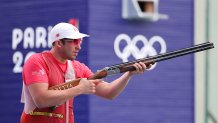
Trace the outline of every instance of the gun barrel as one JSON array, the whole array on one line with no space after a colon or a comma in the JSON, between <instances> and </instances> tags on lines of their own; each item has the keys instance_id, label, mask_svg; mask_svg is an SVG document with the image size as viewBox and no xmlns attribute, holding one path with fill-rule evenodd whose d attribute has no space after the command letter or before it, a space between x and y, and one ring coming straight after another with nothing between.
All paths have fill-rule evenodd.
<instances>
[{"instance_id":1,"label":"gun barrel","mask_svg":"<svg viewBox=\"0 0 218 123\"><path fill-rule=\"evenodd\" d=\"M166 60L177 57L193 53L202 51L214 48L214 47L213 43L207 42L205 43L199 44L192 47L180 49L181 50L172 51L170 52L157 55L146 58L138 59L130 62L126 62L121 64L114 65L108 68L112 68L115 69L119 68L120 73L121 73L128 71L132 71L136 69L131 65L137 62L144 62L146 65L153 64L156 62L160 62L161 61Z\"/></svg>"},{"instance_id":2,"label":"gun barrel","mask_svg":"<svg viewBox=\"0 0 218 123\"><path fill-rule=\"evenodd\" d=\"M153 58L155 62L157 62L173 58L189 54L202 51L214 48L214 47L213 43L208 42L206 43L205 43L193 46L194 47L186 48L174 51L167 53L161 55L161 54L155 57L155 55Z\"/></svg>"},{"instance_id":3,"label":"gun barrel","mask_svg":"<svg viewBox=\"0 0 218 123\"><path fill-rule=\"evenodd\" d=\"M136 63L136 62L145 61L157 59L159 59L155 61L157 62L165 59L162 58L165 57L169 56L173 56L177 57L173 54L184 54L184 55L192 53L197 52L198 52L197 49L199 49L204 48L209 46L210 48L208 49L214 48L214 47L213 43L208 42L200 44L199 44L192 47L180 49L175 51L165 53L156 55L155 56L151 56L147 58L145 58L134 60L129 62L125 62L120 64L117 64L109 67L118 67L130 65ZM203 49L200 51L202 51L207 49ZM170 59L170 58L171 57L167 58ZM185 51L185 54L184 53Z\"/></svg>"}]
</instances>

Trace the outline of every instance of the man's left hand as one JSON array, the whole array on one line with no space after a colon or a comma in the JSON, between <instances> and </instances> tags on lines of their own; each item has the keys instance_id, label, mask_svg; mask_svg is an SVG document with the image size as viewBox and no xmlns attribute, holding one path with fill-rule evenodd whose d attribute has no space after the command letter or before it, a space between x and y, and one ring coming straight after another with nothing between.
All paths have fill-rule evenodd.
<instances>
[{"instance_id":1,"label":"man's left hand","mask_svg":"<svg viewBox=\"0 0 218 123\"><path fill-rule=\"evenodd\" d=\"M137 69L135 71L131 71L130 73L131 75L138 74L142 74L143 73L150 68L151 68L152 65L151 64L147 67L143 62L138 62L140 63L134 63L133 66Z\"/></svg>"}]
</instances>

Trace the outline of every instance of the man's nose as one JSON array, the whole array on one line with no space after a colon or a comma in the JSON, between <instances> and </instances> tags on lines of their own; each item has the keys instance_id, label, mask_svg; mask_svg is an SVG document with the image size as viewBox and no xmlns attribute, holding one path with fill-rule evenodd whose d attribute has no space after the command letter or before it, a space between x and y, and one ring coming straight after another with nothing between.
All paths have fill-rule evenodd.
<instances>
[{"instance_id":1,"label":"man's nose","mask_svg":"<svg viewBox=\"0 0 218 123\"><path fill-rule=\"evenodd\" d=\"M76 47L79 51L81 48L81 44L77 44Z\"/></svg>"}]
</instances>

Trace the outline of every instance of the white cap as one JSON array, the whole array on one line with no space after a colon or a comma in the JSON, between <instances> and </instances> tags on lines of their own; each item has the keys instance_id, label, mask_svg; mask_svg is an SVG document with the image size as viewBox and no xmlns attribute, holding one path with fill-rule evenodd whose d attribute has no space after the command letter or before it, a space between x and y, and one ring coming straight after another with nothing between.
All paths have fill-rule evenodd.
<instances>
[{"instance_id":1,"label":"white cap","mask_svg":"<svg viewBox=\"0 0 218 123\"><path fill-rule=\"evenodd\" d=\"M81 33L79 31L76 27L71 24L67 23L59 23L53 27L50 32L50 39L51 43L55 42L56 41L64 38L71 39L77 39L85 37L89 37L89 35Z\"/></svg>"}]
</instances>

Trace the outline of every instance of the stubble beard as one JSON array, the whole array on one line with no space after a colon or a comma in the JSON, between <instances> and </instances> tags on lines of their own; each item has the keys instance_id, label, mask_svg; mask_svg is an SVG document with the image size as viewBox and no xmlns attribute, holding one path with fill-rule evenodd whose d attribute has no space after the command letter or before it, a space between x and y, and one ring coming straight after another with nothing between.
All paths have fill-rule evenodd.
<instances>
[{"instance_id":1,"label":"stubble beard","mask_svg":"<svg viewBox=\"0 0 218 123\"><path fill-rule=\"evenodd\" d=\"M76 56L73 55L72 52L68 51L66 53L66 58L69 60L75 60Z\"/></svg>"}]
</instances>

